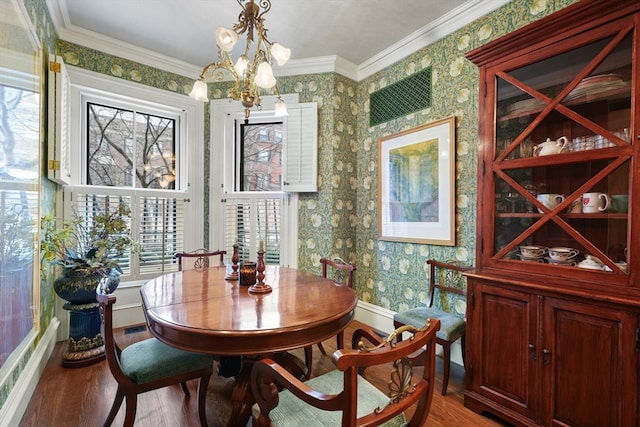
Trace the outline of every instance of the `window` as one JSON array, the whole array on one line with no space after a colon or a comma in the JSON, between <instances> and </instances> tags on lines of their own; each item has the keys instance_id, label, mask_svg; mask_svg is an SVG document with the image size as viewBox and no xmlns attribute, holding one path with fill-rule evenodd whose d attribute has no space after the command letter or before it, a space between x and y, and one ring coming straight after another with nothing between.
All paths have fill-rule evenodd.
<instances>
[{"instance_id":1,"label":"window","mask_svg":"<svg viewBox=\"0 0 640 427\"><path fill-rule=\"evenodd\" d=\"M317 110L315 104L296 104L296 96L286 95L285 100L290 115L275 119L267 98L263 99L263 111L252 112L250 123L245 124L242 106L218 101L212 101L212 159L211 170L219 170L221 174L212 174L211 221L211 240L231 253L233 244L239 244L240 260L256 260L258 244L263 243L266 264L297 265L297 191L316 191L317 157Z\"/></svg>"},{"instance_id":2,"label":"window","mask_svg":"<svg viewBox=\"0 0 640 427\"><path fill-rule=\"evenodd\" d=\"M240 124L239 153L236 160L236 168L239 172L239 185L234 186L241 191L282 191L282 144L275 139L276 131L282 132L282 121L273 123Z\"/></svg>"},{"instance_id":3,"label":"window","mask_svg":"<svg viewBox=\"0 0 640 427\"><path fill-rule=\"evenodd\" d=\"M180 122L180 118L147 113L131 109L102 105L87 101L86 123L87 133L86 161L87 169L86 184L119 187L154 188L175 189L176 169L176 129Z\"/></svg>"},{"instance_id":4,"label":"window","mask_svg":"<svg viewBox=\"0 0 640 427\"><path fill-rule=\"evenodd\" d=\"M131 237L134 242L134 253L119 263L124 272L123 281L144 280L177 268L173 255L179 251L196 249L204 246L202 212L202 205L204 186L201 179L203 166L197 159L203 158L202 133L203 105L188 97L113 79L69 67L71 85L70 104L72 117L81 117L70 122L70 142L71 150L70 185L64 186L64 215L69 216L94 209L105 209L123 202L131 207Z\"/></svg>"}]
</instances>

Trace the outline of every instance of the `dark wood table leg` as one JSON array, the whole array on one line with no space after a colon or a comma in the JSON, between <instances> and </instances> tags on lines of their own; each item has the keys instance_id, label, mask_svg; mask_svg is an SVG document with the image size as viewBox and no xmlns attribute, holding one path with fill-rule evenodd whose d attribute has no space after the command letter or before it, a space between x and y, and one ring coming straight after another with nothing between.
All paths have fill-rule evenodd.
<instances>
[{"instance_id":1,"label":"dark wood table leg","mask_svg":"<svg viewBox=\"0 0 640 427\"><path fill-rule=\"evenodd\" d=\"M231 414L227 423L227 427L245 427L252 415L252 407L255 403L250 384L251 372L254 363L264 357L270 357L294 375L303 380L307 378L309 373L303 361L288 352L277 353L251 357L246 355L242 359L242 365L239 373L237 374L231 397L233 404L233 408Z\"/></svg>"}]
</instances>

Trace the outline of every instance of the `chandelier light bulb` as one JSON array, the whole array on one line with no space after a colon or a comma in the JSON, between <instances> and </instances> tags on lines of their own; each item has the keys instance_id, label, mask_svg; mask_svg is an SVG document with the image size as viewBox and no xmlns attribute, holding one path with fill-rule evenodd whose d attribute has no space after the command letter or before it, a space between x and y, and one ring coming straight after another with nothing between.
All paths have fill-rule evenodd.
<instances>
[{"instance_id":1,"label":"chandelier light bulb","mask_svg":"<svg viewBox=\"0 0 640 427\"><path fill-rule=\"evenodd\" d=\"M220 49L226 52L231 52L231 51L238 40L238 35L235 31L231 30L221 27L216 29L215 36L216 42Z\"/></svg>"},{"instance_id":2,"label":"chandelier light bulb","mask_svg":"<svg viewBox=\"0 0 640 427\"><path fill-rule=\"evenodd\" d=\"M288 60L291 54L291 50L288 48L286 48L281 45L277 43L273 43L270 48L271 55L276 59L278 66L283 66Z\"/></svg>"},{"instance_id":3,"label":"chandelier light bulb","mask_svg":"<svg viewBox=\"0 0 640 427\"><path fill-rule=\"evenodd\" d=\"M209 100L207 94L208 88L207 90L207 85L201 77L195 82L192 91L188 95L198 101L206 102L210 101Z\"/></svg>"},{"instance_id":4,"label":"chandelier light bulb","mask_svg":"<svg viewBox=\"0 0 640 427\"><path fill-rule=\"evenodd\" d=\"M271 65L266 62L261 62L258 67L256 72L255 79L255 84L259 87L265 89L271 88L276 85L276 80L273 74L272 70Z\"/></svg>"},{"instance_id":5,"label":"chandelier light bulb","mask_svg":"<svg viewBox=\"0 0 640 427\"><path fill-rule=\"evenodd\" d=\"M246 71L248 64L248 60L246 56L245 55L241 55L238 59L234 67L236 72L239 76L243 76Z\"/></svg>"},{"instance_id":6,"label":"chandelier light bulb","mask_svg":"<svg viewBox=\"0 0 640 427\"><path fill-rule=\"evenodd\" d=\"M279 98L275 104L275 116L277 117L281 117L286 116L289 114L288 113L285 102L280 98Z\"/></svg>"}]
</instances>

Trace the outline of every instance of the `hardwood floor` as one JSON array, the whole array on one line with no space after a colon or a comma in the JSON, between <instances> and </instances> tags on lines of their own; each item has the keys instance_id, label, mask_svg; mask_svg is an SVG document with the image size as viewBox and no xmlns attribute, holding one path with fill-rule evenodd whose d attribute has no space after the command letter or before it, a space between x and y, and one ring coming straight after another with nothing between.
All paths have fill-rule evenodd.
<instances>
[{"instance_id":1,"label":"hardwood floor","mask_svg":"<svg viewBox=\"0 0 640 427\"><path fill-rule=\"evenodd\" d=\"M58 343L46 367L19 427L41 427L45 426L68 427L89 427L102 425L110 409L116 390L116 384L105 361L87 367L72 369L61 368L61 356L64 343ZM169 387L143 394L138 397L138 406L135 427L157 427L198 426L196 390L196 381L190 381L191 398L186 399L179 386ZM431 411L427 422L428 426L454 427L463 426L505 426L505 423L476 414L463 406L463 369L456 365L452 366L447 396L440 395L441 383L442 361L437 357L435 393ZM323 355L314 345L314 355L313 376L332 369L331 357ZM123 346L149 336L146 330L131 332L122 329L117 332L117 339ZM367 378L379 386L386 382L386 373L381 370L367 370ZM363 324L355 321L345 330L345 344L350 346L352 331ZM329 355L335 350L335 339L323 342L325 349ZM124 402L113 425L120 426L124 420ZM302 351L296 350L296 354L304 360Z\"/></svg>"}]
</instances>

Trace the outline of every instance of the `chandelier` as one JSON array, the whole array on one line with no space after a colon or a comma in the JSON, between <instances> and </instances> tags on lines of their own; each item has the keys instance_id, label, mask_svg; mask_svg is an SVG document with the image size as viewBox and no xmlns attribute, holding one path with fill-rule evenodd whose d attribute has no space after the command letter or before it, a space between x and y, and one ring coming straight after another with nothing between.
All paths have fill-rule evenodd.
<instances>
[{"instance_id":1,"label":"chandelier","mask_svg":"<svg viewBox=\"0 0 640 427\"><path fill-rule=\"evenodd\" d=\"M272 43L267 37L267 30L264 26L264 16L271 8L271 0L259 0L259 5L252 0L236 0L242 9L239 15L238 22L234 24L231 30L221 27L217 28L215 32L216 43L219 49L217 61L205 66L189 95L196 100L208 102L206 77L210 72L215 80L220 81L224 79L223 69L231 74L236 83L228 92L229 99L241 101L245 111L245 123L248 123L251 107L261 108L260 89L268 89L275 88L277 99L275 106L276 116L287 115L285 104L280 95L273 72L271 64L273 58L280 67L286 63L290 55L290 49L284 47L277 43ZM246 44L243 52L235 62L231 56L231 52L238 41L239 36L246 33Z\"/></svg>"}]
</instances>

